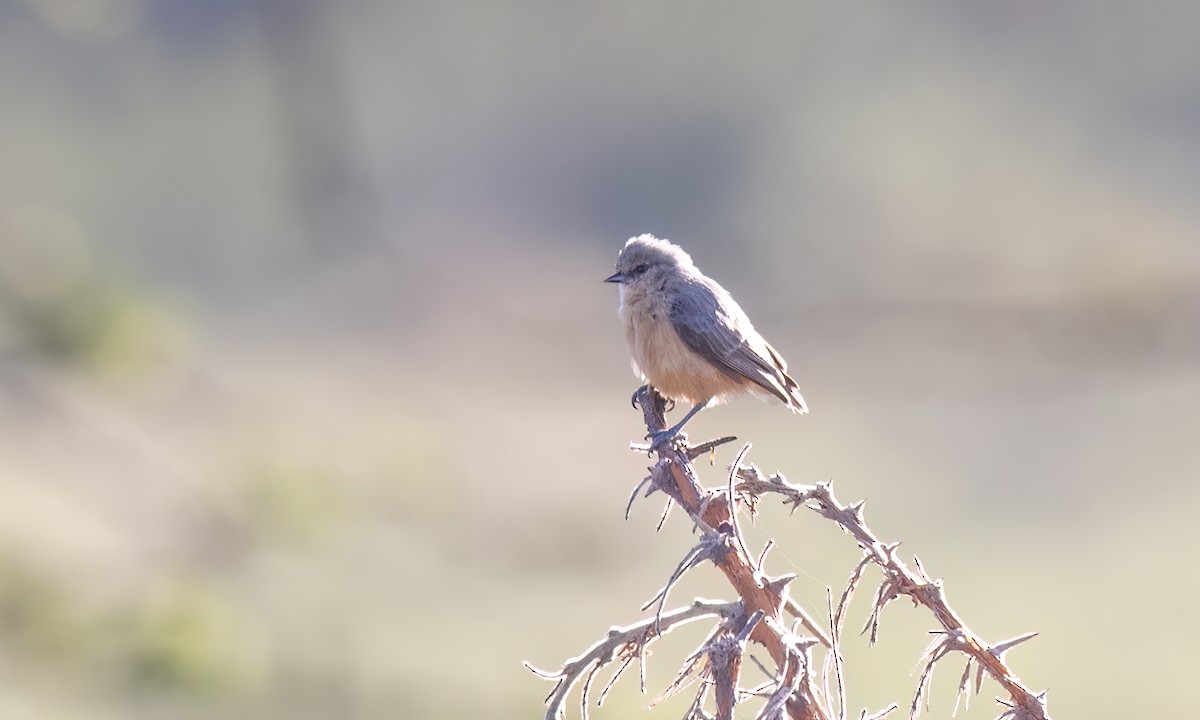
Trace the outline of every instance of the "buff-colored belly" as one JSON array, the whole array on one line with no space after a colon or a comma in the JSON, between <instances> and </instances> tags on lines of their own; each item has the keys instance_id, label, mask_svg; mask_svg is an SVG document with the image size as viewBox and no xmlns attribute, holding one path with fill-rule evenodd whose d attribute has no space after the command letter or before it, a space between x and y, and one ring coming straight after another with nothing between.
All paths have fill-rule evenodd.
<instances>
[{"instance_id":1,"label":"buff-colored belly","mask_svg":"<svg viewBox=\"0 0 1200 720\"><path fill-rule=\"evenodd\" d=\"M689 349L676 333L664 308L643 302L622 302L621 312L629 347L637 372L665 397L697 404L712 400L719 402L727 396L745 391L744 383L737 381L719 370Z\"/></svg>"}]
</instances>

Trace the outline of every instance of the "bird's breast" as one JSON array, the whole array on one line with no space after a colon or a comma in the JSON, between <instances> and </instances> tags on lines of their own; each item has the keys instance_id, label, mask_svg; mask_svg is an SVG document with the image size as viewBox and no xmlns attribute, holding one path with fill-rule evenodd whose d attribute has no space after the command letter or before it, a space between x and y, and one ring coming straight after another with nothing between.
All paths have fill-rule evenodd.
<instances>
[{"instance_id":1,"label":"bird's breast","mask_svg":"<svg viewBox=\"0 0 1200 720\"><path fill-rule=\"evenodd\" d=\"M663 299L623 292L619 312L636 373L666 397L698 404L744 391L740 384L688 348L673 327L668 307Z\"/></svg>"}]
</instances>

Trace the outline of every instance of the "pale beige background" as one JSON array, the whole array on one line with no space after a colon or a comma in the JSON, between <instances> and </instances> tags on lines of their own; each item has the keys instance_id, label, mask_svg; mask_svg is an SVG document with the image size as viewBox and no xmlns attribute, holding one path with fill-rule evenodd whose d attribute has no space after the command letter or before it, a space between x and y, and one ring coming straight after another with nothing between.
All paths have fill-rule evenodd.
<instances>
[{"instance_id":1,"label":"pale beige background","mask_svg":"<svg viewBox=\"0 0 1200 720\"><path fill-rule=\"evenodd\" d=\"M754 400L703 413L690 427L694 438L733 432L756 443L750 459L800 482L834 477L842 499L868 498L868 521L947 581L951 601L987 639L1043 632L1009 659L1059 717L1160 717L1190 709L1197 584L1191 568L1200 464L1200 11L1194 3L1061 2L769 3L216 2L196 0L0 0L0 664L3 718L533 718L548 688L519 665L554 666L615 625L633 621L692 541L679 516L656 536L657 500L621 512L647 461L624 448L641 433L612 287L601 285L623 240L643 231L674 238L740 299L763 333L789 358L813 413L801 418ZM901 604L887 609L880 647L849 646L852 706L907 705L930 618ZM771 507L760 524L780 540L771 571L800 573L793 591L813 608L848 573L856 554L845 537L802 513L791 519ZM647 714L631 682L618 688L600 718L678 717L678 703ZM659 689L689 649L684 636L652 658L650 687ZM935 676L932 717L949 717L958 662ZM673 594L725 596L712 574L701 570ZM995 717L988 686L967 717ZM728 448L705 480L719 483Z\"/></svg>"}]
</instances>

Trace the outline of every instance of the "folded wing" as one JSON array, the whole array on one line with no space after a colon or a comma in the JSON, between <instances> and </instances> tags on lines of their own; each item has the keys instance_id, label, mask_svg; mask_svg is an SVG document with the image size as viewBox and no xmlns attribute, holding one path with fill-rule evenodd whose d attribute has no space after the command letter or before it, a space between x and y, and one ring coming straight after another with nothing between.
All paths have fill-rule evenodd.
<instances>
[{"instance_id":1,"label":"folded wing","mask_svg":"<svg viewBox=\"0 0 1200 720\"><path fill-rule=\"evenodd\" d=\"M670 313L673 328L688 348L730 377L747 380L776 397L795 412L808 412L794 380L786 374L786 364L781 356L755 331L747 316L723 288L706 278L688 279L689 286L683 291L674 293Z\"/></svg>"}]
</instances>

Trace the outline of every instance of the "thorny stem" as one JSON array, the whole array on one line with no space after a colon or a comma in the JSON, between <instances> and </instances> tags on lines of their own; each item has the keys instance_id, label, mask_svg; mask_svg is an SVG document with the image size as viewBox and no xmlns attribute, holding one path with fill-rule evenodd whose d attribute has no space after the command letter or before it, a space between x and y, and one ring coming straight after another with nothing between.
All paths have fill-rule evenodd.
<instances>
[{"instance_id":1,"label":"thorny stem","mask_svg":"<svg viewBox=\"0 0 1200 720\"><path fill-rule=\"evenodd\" d=\"M754 559L741 550L729 510L730 504L719 490L706 490L701 487L686 448L673 445L658 451L659 462L651 469L652 483L682 507L699 527L718 529L733 536L726 552L715 552L711 559L727 578L743 602L747 613L762 612L766 621L756 625L748 639L763 646L779 668L789 667L797 690L786 699L785 710L788 717L809 720L829 720L827 703L812 681L809 665L790 640L782 614L787 599L786 582L778 582L755 571ZM638 399L648 430L652 433L666 428L664 400L655 393L643 391ZM809 619L820 638L825 634Z\"/></svg>"},{"instance_id":2,"label":"thorny stem","mask_svg":"<svg viewBox=\"0 0 1200 720\"><path fill-rule=\"evenodd\" d=\"M659 490L668 496L667 510L675 503L685 510L702 536L650 604L659 603L655 616L625 628L612 628L606 637L552 674L525 665L541 676L557 682L546 700L546 720L565 718L564 703L572 688L582 680L581 707L583 719L587 720L590 687L597 673L610 662L619 666L601 693L599 703L632 661L641 660L643 693L646 647L678 625L708 616L720 616L720 622L659 699L699 679L700 688L684 720L710 718L703 709L706 694L715 697L719 718L730 718L738 696L767 696L758 719L825 720L845 718L846 704L839 643L847 605L868 563L882 568L886 578L876 592L868 623L872 644L877 636L880 611L892 600L903 594L931 610L942 628L922 659L924 665L909 717L917 717L935 663L956 649L969 657L959 689L964 694L972 663L976 666L975 693L985 672L1002 686L1012 700L997 699L1006 709L1001 717L1017 720L1049 720L1044 693L1034 695L1007 667L1003 654L1033 633L989 646L970 630L947 603L941 581L933 581L915 557L913 571L896 554L897 543L885 546L865 524L862 502L846 506L837 501L828 482L806 487L789 483L779 475L764 477L754 466L740 466L748 445L732 466L725 487L706 490L700 486L691 460L734 438L723 438L691 449L675 443L654 451L659 459L630 498L630 504L648 482L647 495ZM737 521L736 494L751 504L767 493L780 494L794 509L803 505L841 526L864 549L864 557L851 576L835 612L830 605L833 640L790 596L786 588L795 575L768 578L762 571L764 549L757 562L749 553ZM741 602L696 601L690 606L664 612L665 594L685 571L709 559L724 573ZM774 680L752 692L737 687L738 670L747 640L765 647L777 669ZM818 641L836 655L837 709L815 685L811 649ZM634 396L651 434L666 428L664 399L651 389L643 388ZM785 609L816 638L799 637L790 632L783 616ZM880 718L897 708L893 704L870 718Z\"/></svg>"},{"instance_id":3,"label":"thorny stem","mask_svg":"<svg viewBox=\"0 0 1200 720\"><path fill-rule=\"evenodd\" d=\"M846 506L837 500L829 483L804 486L788 483L780 474L764 478L756 467L739 467L739 490L755 496L771 493L783 495L786 502L795 506L804 505L839 525L856 540L870 559L883 570L887 578L877 595L870 623L873 637L882 607L899 595L905 595L931 611L943 629L944 639L935 645L931 654L935 661L951 650L960 650L1005 689L1021 719L1049 720L1044 693L1034 694L1004 663L1003 654L1014 645L1013 641L989 645L977 636L962 620L947 601L942 581L932 579L914 556L915 571L902 561L896 551L899 543L885 544L865 525L862 502ZM1028 634L1015 639L1019 642L1034 637Z\"/></svg>"},{"instance_id":4,"label":"thorny stem","mask_svg":"<svg viewBox=\"0 0 1200 720\"><path fill-rule=\"evenodd\" d=\"M572 688L587 671L593 674L606 664L623 657L636 656L647 646L676 627L707 616L735 617L743 613L742 604L737 602L722 602L697 599L689 606L647 619L629 626L612 628L604 638L593 645L581 655L566 662L559 672L542 671L526 661L525 666L540 677L557 681L547 699L546 720L554 720L565 715L563 705ZM586 697L583 703L583 717L587 717ZM622 672L627 665L623 665L618 673Z\"/></svg>"}]
</instances>

